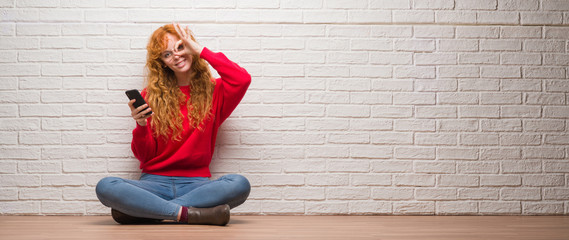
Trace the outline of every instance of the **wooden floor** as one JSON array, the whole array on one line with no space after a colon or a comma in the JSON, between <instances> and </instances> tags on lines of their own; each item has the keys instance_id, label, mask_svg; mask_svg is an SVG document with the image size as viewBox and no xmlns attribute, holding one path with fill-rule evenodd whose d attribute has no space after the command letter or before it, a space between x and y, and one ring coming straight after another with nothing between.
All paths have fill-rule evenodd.
<instances>
[{"instance_id":1,"label":"wooden floor","mask_svg":"<svg viewBox=\"0 0 569 240\"><path fill-rule=\"evenodd\" d=\"M486 239L569 239L569 216L232 216L229 225L224 227L187 225L168 223L153 225L118 225L108 216L0 216L0 240L23 239L119 239L124 240L137 239L245 239L249 240L262 239L346 239L350 240L357 239Z\"/></svg>"}]
</instances>

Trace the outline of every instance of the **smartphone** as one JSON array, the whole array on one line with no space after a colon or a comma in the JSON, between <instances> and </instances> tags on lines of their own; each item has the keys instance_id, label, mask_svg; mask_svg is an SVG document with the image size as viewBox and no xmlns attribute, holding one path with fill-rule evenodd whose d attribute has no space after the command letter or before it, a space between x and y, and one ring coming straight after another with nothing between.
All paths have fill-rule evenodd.
<instances>
[{"instance_id":1,"label":"smartphone","mask_svg":"<svg viewBox=\"0 0 569 240\"><path fill-rule=\"evenodd\" d=\"M144 99L141 95L139 91L136 89L131 89L133 90L128 90L125 92L127 96L130 100L134 99L136 100L133 105L136 109L137 108L142 105L146 104L145 100ZM146 116L152 114L152 110L145 115ZM148 107L142 110L143 111L149 108Z\"/></svg>"}]
</instances>

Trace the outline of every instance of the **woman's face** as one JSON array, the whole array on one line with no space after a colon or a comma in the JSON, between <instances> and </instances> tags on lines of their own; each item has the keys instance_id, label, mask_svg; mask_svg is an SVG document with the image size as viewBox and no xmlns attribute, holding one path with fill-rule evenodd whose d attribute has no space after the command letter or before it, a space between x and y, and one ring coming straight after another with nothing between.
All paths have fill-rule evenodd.
<instances>
[{"instance_id":1,"label":"woman's face","mask_svg":"<svg viewBox=\"0 0 569 240\"><path fill-rule=\"evenodd\" d=\"M176 50L174 49L176 42L180 40L177 36L170 34L166 34L167 44L167 48L162 52L161 57L162 61L166 64L166 66L176 73L185 73L190 69L192 60L192 55L178 55L174 54ZM178 49L178 51L183 51L183 49ZM179 45L183 48L183 44Z\"/></svg>"}]
</instances>

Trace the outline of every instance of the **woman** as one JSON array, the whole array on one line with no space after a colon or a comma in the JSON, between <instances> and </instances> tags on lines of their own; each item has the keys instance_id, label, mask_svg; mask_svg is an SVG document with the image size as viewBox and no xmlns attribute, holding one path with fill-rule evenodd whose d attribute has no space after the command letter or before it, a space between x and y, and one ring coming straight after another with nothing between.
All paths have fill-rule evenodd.
<instances>
[{"instance_id":1,"label":"woman","mask_svg":"<svg viewBox=\"0 0 569 240\"><path fill-rule=\"evenodd\" d=\"M97 196L104 205L112 208L112 217L121 224L149 223L170 220L192 224L226 225L229 220L229 210L243 203L249 195L250 185L245 177L234 174L226 175L216 180L210 180L211 175L209 167L214 149L218 128L236 107L244 95L251 81L251 77L246 70L231 61L223 53L215 53L197 43L187 27L183 30L179 24L168 24L159 28L153 33L147 46L147 85L141 94L148 103L137 108L133 107L134 100L128 102L132 117L136 122L131 147L134 154L139 161L142 174L139 180L130 180L114 177L106 177L97 184L96 190ZM208 62L218 72L221 78L213 79L208 66Z\"/></svg>"}]
</instances>

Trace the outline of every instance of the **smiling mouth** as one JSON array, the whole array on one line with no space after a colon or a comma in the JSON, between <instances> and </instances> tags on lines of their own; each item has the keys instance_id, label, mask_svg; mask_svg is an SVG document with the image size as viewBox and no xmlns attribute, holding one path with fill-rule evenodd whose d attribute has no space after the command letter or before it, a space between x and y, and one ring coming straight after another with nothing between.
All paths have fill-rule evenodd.
<instances>
[{"instance_id":1,"label":"smiling mouth","mask_svg":"<svg viewBox=\"0 0 569 240\"><path fill-rule=\"evenodd\" d=\"M185 66L185 59L175 64L176 67L181 67Z\"/></svg>"}]
</instances>

